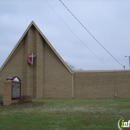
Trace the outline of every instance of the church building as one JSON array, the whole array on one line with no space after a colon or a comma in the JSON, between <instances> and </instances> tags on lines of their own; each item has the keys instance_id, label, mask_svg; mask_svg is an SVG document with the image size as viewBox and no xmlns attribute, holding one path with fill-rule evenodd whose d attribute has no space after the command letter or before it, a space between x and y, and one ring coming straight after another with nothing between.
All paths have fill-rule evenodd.
<instances>
[{"instance_id":1,"label":"church building","mask_svg":"<svg viewBox=\"0 0 130 130\"><path fill-rule=\"evenodd\" d=\"M117 97L124 98L130 98L130 72L129 70L97 71L82 70L76 71L72 71L67 65L51 44L37 26L33 21L30 24L6 60L0 69L0 94L3 94L4 90L4 82L8 76L18 76L21 80L21 95L28 95L32 97L39 98L113 98Z\"/></svg>"}]
</instances>

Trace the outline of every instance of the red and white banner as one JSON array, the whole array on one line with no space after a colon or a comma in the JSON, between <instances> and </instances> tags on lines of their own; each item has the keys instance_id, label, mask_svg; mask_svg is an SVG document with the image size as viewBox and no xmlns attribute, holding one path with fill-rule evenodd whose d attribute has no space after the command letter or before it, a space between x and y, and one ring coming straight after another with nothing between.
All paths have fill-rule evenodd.
<instances>
[{"instance_id":1,"label":"red and white banner","mask_svg":"<svg viewBox=\"0 0 130 130\"><path fill-rule=\"evenodd\" d=\"M28 64L33 65L34 63L34 59L36 56L32 53L34 52L30 53L28 56L28 59L27 60Z\"/></svg>"}]
</instances>

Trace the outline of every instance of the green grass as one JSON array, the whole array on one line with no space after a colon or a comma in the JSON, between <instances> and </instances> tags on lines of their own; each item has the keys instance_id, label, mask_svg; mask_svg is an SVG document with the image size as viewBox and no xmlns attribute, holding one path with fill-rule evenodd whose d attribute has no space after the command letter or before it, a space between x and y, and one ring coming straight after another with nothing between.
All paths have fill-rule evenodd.
<instances>
[{"instance_id":1,"label":"green grass","mask_svg":"<svg viewBox=\"0 0 130 130\"><path fill-rule=\"evenodd\" d=\"M33 99L33 103L38 102L37 104L33 106L33 105L26 106L19 105L4 106L0 106L0 130L118 130L117 125L117 123L120 118L124 118L127 122L130 118L130 99Z\"/></svg>"}]
</instances>

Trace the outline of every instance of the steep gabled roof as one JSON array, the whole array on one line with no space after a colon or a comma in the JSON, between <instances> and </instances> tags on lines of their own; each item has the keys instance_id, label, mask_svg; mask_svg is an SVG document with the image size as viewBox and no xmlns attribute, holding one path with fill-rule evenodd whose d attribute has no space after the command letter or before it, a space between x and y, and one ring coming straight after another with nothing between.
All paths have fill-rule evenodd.
<instances>
[{"instance_id":1,"label":"steep gabled roof","mask_svg":"<svg viewBox=\"0 0 130 130\"><path fill-rule=\"evenodd\" d=\"M59 59L70 73L72 74L73 72L67 65L57 52L53 47L46 37L44 35L37 26L34 22L35 21L32 21L25 31L20 39L12 51L8 57L5 61L1 68L0 69L0 73L2 71L4 67L7 63L10 58L18 47L21 42L31 27L34 26L43 38L52 50Z\"/></svg>"}]
</instances>

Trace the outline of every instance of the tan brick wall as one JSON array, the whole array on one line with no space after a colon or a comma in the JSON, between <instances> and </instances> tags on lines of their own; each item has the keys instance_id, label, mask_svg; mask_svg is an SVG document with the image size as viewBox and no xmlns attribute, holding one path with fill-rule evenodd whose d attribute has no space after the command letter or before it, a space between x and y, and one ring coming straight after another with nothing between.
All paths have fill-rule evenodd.
<instances>
[{"instance_id":1,"label":"tan brick wall","mask_svg":"<svg viewBox=\"0 0 130 130\"><path fill-rule=\"evenodd\" d=\"M74 87L75 97L78 98L112 98L116 97L113 95L117 94L117 97L122 98L130 98L130 93L129 95L130 87L130 71L105 71L100 72L100 71L95 72L91 72L87 71L89 72L75 72L74 75Z\"/></svg>"},{"instance_id":2,"label":"tan brick wall","mask_svg":"<svg viewBox=\"0 0 130 130\"><path fill-rule=\"evenodd\" d=\"M4 83L7 77L11 76L15 76L15 75L19 77L21 79L22 79L23 73L23 61L24 45L24 41L22 41L22 44L17 48L19 49L15 50L14 54L12 56L8 61L4 68L0 73L0 94L3 94L4 92Z\"/></svg>"},{"instance_id":3,"label":"tan brick wall","mask_svg":"<svg viewBox=\"0 0 130 130\"><path fill-rule=\"evenodd\" d=\"M52 51L47 44L45 44L44 49L44 79L43 77L44 85L44 91L43 93L44 97L48 97L63 98L72 98L72 80L71 76L72 77L70 73L61 62L58 58Z\"/></svg>"},{"instance_id":4,"label":"tan brick wall","mask_svg":"<svg viewBox=\"0 0 130 130\"><path fill-rule=\"evenodd\" d=\"M30 95L30 96L39 98L46 97L54 97L67 98L71 98L72 96L72 88L71 75L70 73L48 45L47 44L43 38L39 33L33 25L29 30L17 49L11 57L8 62L0 73L0 94L3 94L4 80L9 76L15 75L19 77L20 77L22 84L22 90L21 94ZM36 58L34 62L34 66L28 65L27 62L27 57L31 52L35 52L33 53L36 54Z\"/></svg>"}]
</instances>

